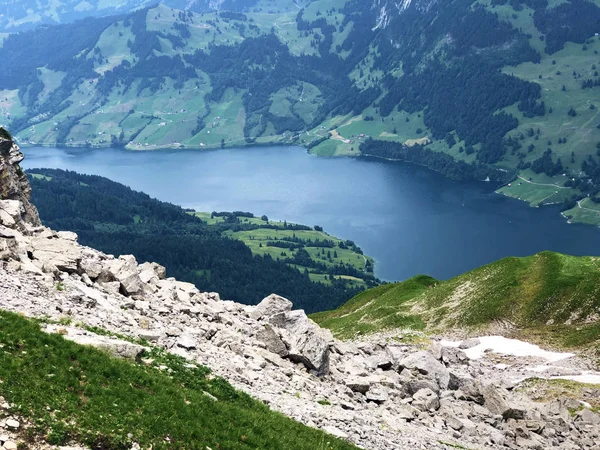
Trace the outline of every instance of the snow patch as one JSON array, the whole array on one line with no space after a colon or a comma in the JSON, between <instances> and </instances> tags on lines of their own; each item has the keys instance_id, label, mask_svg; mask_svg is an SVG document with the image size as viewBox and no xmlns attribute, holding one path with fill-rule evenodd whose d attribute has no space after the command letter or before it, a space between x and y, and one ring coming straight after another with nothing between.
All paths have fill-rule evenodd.
<instances>
[{"instance_id":1,"label":"snow patch","mask_svg":"<svg viewBox=\"0 0 600 450\"><path fill-rule=\"evenodd\" d=\"M520 357L539 357L545 359L549 362L555 362L575 356L575 353L559 352L553 352L545 350L536 345L515 339L510 339L500 336L484 336L479 338L480 344L469 349L463 350L470 359L481 359L488 350L495 353ZM442 340L440 345L450 347L458 347L461 342L455 342L446 340Z\"/></svg>"},{"instance_id":2,"label":"snow patch","mask_svg":"<svg viewBox=\"0 0 600 450\"><path fill-rule=\"evenodd\" d=\"M582 383L591 384L596 384L600 385L600 373L591 371L583 371L580 375L562 376L554 376L549 379L560 379L573 381Z\"/></svg>"}]
</instances>

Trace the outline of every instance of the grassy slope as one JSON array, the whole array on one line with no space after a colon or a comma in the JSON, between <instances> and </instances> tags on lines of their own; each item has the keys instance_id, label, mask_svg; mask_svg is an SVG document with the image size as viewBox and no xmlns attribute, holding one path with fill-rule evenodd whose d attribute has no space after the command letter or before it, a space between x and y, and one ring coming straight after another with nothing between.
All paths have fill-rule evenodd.
<instances>
[{"instance_id":1,"label":"grassy slope","mask_svg":"<svg viewBox=\"0 0 600 450\"><path fill-rule=\"evenodd\" d=\"M372 332L393 328L440 330L456 327L482 329L495 324L502 324L522 335L547 340L559 346L574 347L597 344L600 337L600 324L597 320L597 312L600 307L600 259L591 257L574 257L551 252L545 252L522 258L506 258L446 281L437 282L429 277L419 276L404 282L375 288L362 293L336 310L312 315L313 320L329 328L340 337L348 338L359 332Z\"/></svg>"},{"instance_id":2,"label":"grassy slope","mask_svg":"<svg viewBox=\"0 0 600 450\"><path fill-rule=\"evenodd\" d=\"M287 249L267 246L267 241L282 240L290 240L293 236L305 240L329 240L335 242L336 248L324 248L325 255L321 254L322 247L304 247L314 261L325 264L329 267L338 264L349 264L358 270L364 270L366 261L370 261L373 267L374 263L372 258L357 253L350 249L342 249L337 246L342 240L323 232L312 230L292 230L284 229L284 222L268 221L269 226L276 226L278 229L264 228L248 231L228 232L227 236L243 241L255 254L263 256L268 253L273 259L293 256L298 250L291 251ZM210 213L198 212L194 214L211 225L225 221L222 217L211 218ZM326 284L331 284L328 276L309 268L309 275L312 280L322 282ZM257 217L251 218L240 218L241 222L259 225L266 225L264 221ZM351 281L358 286L365 286L363 279L346 276L334 276L338 278L344 278ZM301 270L305 270L303 266L294 265ZM328 250L332 256L330 261L327 255Z\"/></svg>"},{"instance_id":3,"label":"grassy slope","mask_svg":"<svg viewBox=\"0 0 600 450\"><path fill-rule=\"evenodd\" d=\"M259 448L264 449L349 449L354 447L314 429L306 427L270 410L267 406L234 389L222 379L209 376L209 370L203 367L187 368L184 359L160 353L153 354L156 363L150 366L115 359L96 349L81 346L65 340L59 335L49 335L39 330L39 324L11 313L0 312L0 340L3 350L0 354L0 394L16 405L16 412L34 421L36 434L44 436L53 444L62 444L71 439L99 448L127 449L134 440L144 448L167 449L183 448L190 449L218 448L237 449ZM166 365L172 370L168 373L157 369L158 363ZM214 395L219 401L212 400L204 392Z\"/></svg>"}]
</instances>

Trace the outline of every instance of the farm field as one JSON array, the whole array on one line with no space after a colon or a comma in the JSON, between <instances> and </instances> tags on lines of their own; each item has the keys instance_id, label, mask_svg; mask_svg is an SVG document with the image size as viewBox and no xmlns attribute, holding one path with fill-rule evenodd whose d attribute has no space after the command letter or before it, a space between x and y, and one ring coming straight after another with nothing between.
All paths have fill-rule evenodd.
<instances>
[{"instance_id":1,"label":"farm field","mask_svg":"<svg viewBox=\"0 0 600 450\"><path fill-rule=\"evenodd\" d=\"M224 231L226 236L243 241L251 250L254 254L262 256L267 255L276 260L284 260L291 266L298 268L302 271L306 271L312 280L330 284L336 279L343 280L360 287L366 286L365 279L372 275L374 262L372 258L363 255L361 250L351 242L342 240L316 229L299 229L297 224L278 221L265 220L259 217L245 217L238 214L233 222L229 217L216 215L206 212L194 212L193 214L205 221L210 225L230 226L230 230ZM346 273L327 273L335 268L344 267L351 269ZM236 231L236 228L250 228Z\"/></svg>"}]
</instances>

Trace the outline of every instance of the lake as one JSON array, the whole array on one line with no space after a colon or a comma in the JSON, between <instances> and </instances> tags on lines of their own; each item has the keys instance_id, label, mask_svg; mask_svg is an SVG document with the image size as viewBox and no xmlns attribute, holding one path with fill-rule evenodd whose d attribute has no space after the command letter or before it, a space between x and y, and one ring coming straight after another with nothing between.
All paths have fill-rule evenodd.
<instances>
[{"instance_id":1,"label":"lake","mask_svg":"<svg viewBox=\"0 0 600 450\"><path fill-rule=\"evenodd\" d=\"M483 182L453 182L432 171L416 166L363 159L315 157L296 147L268 147L206 151L190 150L137 152L118 149L63 149L39 148L23 148L26 158L22 164L25 169L40 167L57 168L104 176L163 200L201 211L249 211L259 216L265 214L270 218L324 227L326 231L341 238L354 240L365 252L376 259L375 274L384 280L401 280L421 273L445 279L506 256L525 256L544 250L551 250L577 255L600 255L600 230L594 227L567 223L553 207L529 208L526 204L494 193L494 186Z\"/></svg>"}]
</instances>

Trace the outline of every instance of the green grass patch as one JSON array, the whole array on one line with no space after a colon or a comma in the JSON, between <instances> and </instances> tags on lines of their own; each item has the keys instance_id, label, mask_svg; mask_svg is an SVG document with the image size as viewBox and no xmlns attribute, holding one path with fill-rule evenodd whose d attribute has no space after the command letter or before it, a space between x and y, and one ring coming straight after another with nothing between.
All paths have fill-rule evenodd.
<instances>
[{"instance_id":1,"label":"green grass patch","mask_svg":"<svg viewBox=\"0 0 600 450\"><path fill-rule=\"evenodd\" d=\"M349 338L359 334L364 334L394 328L403 328L422 329L425 325L420 316L410 313L406 303L411 300L434 284L435 280L426 276L418 276L401 283L382 285L359 294L351 300L336 310L312 314L310 318L323 327L331 329L338 338Z\"/></svg>"},{"instance_id":2,"label":"green grass patch","mask_svg":"<svg viewBox=\"0 0 600 450\"><path fill-rule=\"evenodd\" d=\"M373 332L394 328L409 328L441 331L452 328L484 329L494 323L507 321L515 325L515 336L561 348L600 348L600 324L593 319L600 305L600 259L593 257L576 257L550 252L543 252L532 256L521 258L512 257L497 261L446 281L437 281L427 276L419 276L400 283L379 286L361 293L334 311L318 313L310 316L319 324L330 329L340 338L349 338L358 333Z\"/></svg>"},{"instance_id":3,"label":"green grass patch","mask_svg":"<svg viewBox=\"0 0 600 450\"><path fill-rule=\"evenodd\" d=\"M270 410L267 406L236 390L223 379L212 376L207 368L190 366L181 358L159 352L150 356L169 367L170 371L160 371L154 365L148 366L115 359L98 350L68 342L59 335L49 335L41 331L37 323L11 313L0 312L0 380L0 393L10 402L16 405L15 412L34 421L34 432L47 437L50 443L60 445L72 440L97 448L128 449L134 440L144 448L167 449L199 449L212 448L245 449L253 448L349 449L354 447L322 432L304 426ZM213 401L205 392L217 398Z\"/></svg>"},{"instance_id":4,"label":"green grass patch","mask_svg":"<svg viewBox=\"0 0 600 450\"><path fill-rule=\"evenodd\" d=\"M585 398L592 407L592 410L597 412L600 411L600 399L584 395L585 390L593 389L595 390L600 389L600 385L582 383L569 380L555 379L532 378L522 381L516 389L529 395L534 401L541 402L549 402L561 398L571 398L577 400Z\"/></svg>"}]
</instances>

